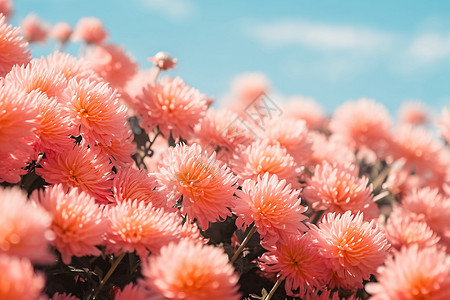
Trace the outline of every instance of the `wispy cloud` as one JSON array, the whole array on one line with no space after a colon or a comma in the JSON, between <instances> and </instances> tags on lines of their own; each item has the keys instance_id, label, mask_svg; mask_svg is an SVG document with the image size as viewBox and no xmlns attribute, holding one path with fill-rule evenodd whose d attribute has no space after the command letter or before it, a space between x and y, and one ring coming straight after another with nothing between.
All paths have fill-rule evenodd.
<instances>
[{"instance_id":1,"label":"wispy cloud","mask_svg":"<svg viewBox=\"0 0 450 300\"><path fill-rule=\"evenodd\" d=\"M194 3L190 0L140 0L146 7L153 11L160 13L166 17L172 20L183 20L188 18L192 16L196 13L197 8Z\"/></svg>"},{"instance_id":2,"label":"wispy cloud","mask_svg":"<svg viewBox=\"0 0 450 300\"><path fill-rule=\"evenodd\" d=\"M315 23L303 20L285 20L266 24L254 24L247 27L247 34L265 44L280 46L293 45L299 45L326 51L335 50L353 50L366 52L386 48L390 44L393 39L392 35L366 28L362 28L351 26L335 25L324 23Z\"/></svg>"},{"instance_id":3,"label":"wispy cloud","mask_svg":"<svg viewBox=\"0 0 450 300\"><path fill-rule=\"evenodd\" d=\"M412 56L412 58L417 59L419 63L425 64L434 63L441 60L446 58L450 58L450 34L441 34L429 32L431 33L427 33L421 34L414 39L411 44L408 50L408 54Z\"/></svg>"}]
</instances>

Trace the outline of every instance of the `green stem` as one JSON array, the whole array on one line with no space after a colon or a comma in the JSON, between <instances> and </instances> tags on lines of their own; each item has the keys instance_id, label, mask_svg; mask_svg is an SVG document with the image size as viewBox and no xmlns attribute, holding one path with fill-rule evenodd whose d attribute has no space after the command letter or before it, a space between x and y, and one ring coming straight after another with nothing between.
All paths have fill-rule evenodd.
<instances>
[{"instance_id":1,"label":"green stem","mask_svg":"<svg viewBox=\"0 0 450 300\"><path fill-rule=\"evenodd\" d=\"M123 252L114 262L108 272L105 276L101 281L99 285L96 289L94 293L94 295L92 299L96 299L96 298L98 294L109 279L113 273L124 257L126 253L127 252Z\"/></svg>"},{"instance_id":2,"label":"green stem","mask_svg":"<svg viewBox=\"0 0 450 300\"><path fill-rule=\"evenodd\" d=\"M244 239L239 247L230 260L231 264L233 264L239 256L249 241L252 236L256 231L257 230L256 226L252 225L252 227L250 231L249 231L247 235Z\"/></svg>"},{"instance_id":3,"label":"green stem","mask_svg":"<svg viewBox=\"0 0 450 300\"><path fill-rule=\"evenodd\" d=\"M280 277L272 288L268 295L263 299L265 300L270 300L278 288L281 284L283 280Z\"/></svg>"}]
</instances>

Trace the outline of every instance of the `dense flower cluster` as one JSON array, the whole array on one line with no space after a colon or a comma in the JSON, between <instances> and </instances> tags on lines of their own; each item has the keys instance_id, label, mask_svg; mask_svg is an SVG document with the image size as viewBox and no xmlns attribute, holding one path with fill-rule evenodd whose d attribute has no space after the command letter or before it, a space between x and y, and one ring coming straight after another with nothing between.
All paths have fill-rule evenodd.
<instances>
[{"instance_id":1,"label":"dense flower cluster","mask_svg":"<svg viewBox=\"0 0 450 300\"><path fill-rule=\"evenodd\" d=\"M6 23L11 10L10 2L0 0L0 86L0 299L32 300L121 299L183 299L187 300L291 299L449 299L450 292L450 107L445 108L436 123L440 134L430 132L431 115L423 102L411 102L402 106L398 123L394 128L389 112L381 103L365 98L344 103L329 117L314 99L294 96L278 106L262 97L273 89L267 77L260 73L242 74L234 80L226 97L232 105L210 109L213 100L178 77L160 77L160 73L175 67L177 60L164 51L148 59L155 67L143 71L124 48L109 41L107 27L97 18L82 18L76 26L61 21L52 28L32 13L23 21L22 31ZM50 38L58 42L59 49L45 57L31 59L28 43L43 42ZM63 52L66 43L84 42L79 58ZM273 106L270 111L262 111L268 104Z\"/></svg>"}]
</instances>

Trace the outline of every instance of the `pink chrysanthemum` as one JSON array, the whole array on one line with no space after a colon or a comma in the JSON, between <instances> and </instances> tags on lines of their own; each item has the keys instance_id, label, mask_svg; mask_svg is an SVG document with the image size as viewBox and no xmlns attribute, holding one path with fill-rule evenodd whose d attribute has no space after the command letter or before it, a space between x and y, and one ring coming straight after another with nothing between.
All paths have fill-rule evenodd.
<instances>
[{"instance_id":1,"label":"pink chrysanthemum","mask_svg":"<svg viewBox=\"0 0 450 300\"><path fill-rule=\"evenodd\" d=\"M398 250L405 246L407 247L415 244L422 248L423 247L431 247L437 244L440 239L432 229L428 226L426 222L416 220L403 211L401 210L395 209L390 215L385 228L386 236L389 242Z\"/></svg>"},{"instance_id":2,"label":"pink chrysanthemum","mask_svg":"<svg viewBox=\"0 0 450 300\"><path fill-rule=\"evenodd\" d=\"M101 20L97 18L93 17L84 17L79 20L76 26L72 37L76 40L81 40L87 43L96 44L100 44L107 36L107 32Z\"/></svg>"},{"instance_id":3,"label":"pink chrysanthemum","mask_svg":"<svg viewBox=\"0 0 450 300\"><path fill-rule=\"evenodd\" d=\"M176 58L172 58L169 53L161 51L160 51L153 57L148 58L148 62L149 61L155 64L159 69L163 70L167 70L175 67L177 60Z\"/></svg>"},{"instance_id":4,"label":"pink chrysanthemum","mask_svg":"<svg viewBox=\"0 0 450 300\"><path fill-rule=\"evenodd\" d=\"M55 98L49 98L44 94L40 92L33 92L29 95L34 99L34 105L39 106L39 115L37 116L37 120L40 126L36 128L35 133L38 137L37 146L40 152L63 152L74 145L73 141L70 137L74 130L70 123L69 114L64 109L63 105L59 103Z\"/></svg>"},{"instance_id":5,"label":"pink chrysanthemum","mask_svg":"<svg viewBox=\"0 0 450 300\"><path fill-rule=\"evenodd\" d=\"M209 222L213 222L231 215L229 208L233 206L235 200L234 193L237 189L236 182L236 178L231 172L229 168L215 159L215 152L209 158L197 143L191 146L178 145L174 148L170 148L163 158L159 166L159 171L156 175L161 186L160 190L167 195L170 205L174 207L182 196L181 211L182 214L186 214L189 220L197 219L200 228L206 230L209 226Z\"/></svg>"},{"instance_id":6,"label":"pink chrysanthemum","mask_svg":"<svg viewBox=\"0 0 450 300\"><path fill-rule=\"evenodd\" d=\"M118 172L114 179L113 190L116 202L121 202L129 200L136 200L139 202L143 202L146 204L150 203L156 207L167 207L167 199L156 189L158 184L155 174L146 172L146 171L134 169L129 167L118 171Z\"/></svg>"},{"instance_id":7,"label":"pink chrysanthemum","mask_svg":"<svg viewBox=\"0 0 450 300\"><path fill-rule=\"evenodd\" d=\"M48 56L46 60L49 68L57 72L61 72L65 79L68 81L75 77L78 79L89 79L92 81L101 81L100 77L91 69L89 64L85 58L78 59L66 53L56 51Z\"/></svg>"},{"instance_id":8,"label":"pink chrysanthemum","mask_svg":"<svg viewBox=\"0 0 450 300\"><path fill-rule=\"evenodd\" d=\"M31 261L41 263L48 263L54 260L50 252L50 246L49 242L53 239L53 235L49 228L51 220L48 214L41 208L27 202L27 197L25 192L16 187L11 189L0 188L0 254L6 254L11 256L28 257Z\"/></svg>"},{"instance_id":9,"label":"pink chrysanthemum","mask_svg":"<svg viewBox=\"0 0 450 300\"><path fill-rule=\"evenodd\" d=\"M70 264L72 256L80 256L93 255L98 256L102 252L95 246L103 244L104 239L103 235L106 231L108 227L107 223L103 218L102 211L94 198L75 188L66 193L66 191L61 184L58 184L47 188L45 191L33 195L34 200L39 202L44 209L48 212L52 219L51 229L55 234L55 239L53 243L61 254L63 263Z\"/></svg>"},{"instance_id":10,"label":"pink chrysanthemum","mask_svg":"<svg viewBox=\"0 0 450 300\"><path fill-rule=\"evenodd\" d=\"M31 53L27 48L28 43L20 35L20 29L16 27L12 29L12 25L6 25L6 18L0 14L0 76L5 76L11 69L15 65L21 65L26 64L30 61L30 57Z\"/></svg>"},{"instance_id":11,"label":"pink chrysanthemum","mask_svg":"<svg viewBox=\"0 0 450 300\"><path fill-rule=\"evenodd\" d=\"M450 198L446 198L441 194L440 194L438 189L432 189L428 187L425 187L420 189L415 189L411 191L402 199L402 205L403 209L410 213L414 220L425 221L431 229L435 232L450 246Z\"/></svg>"},{"instance_id":12,"label":"pink chrysanthemum","mask_svg":"<svg viewBox=\"0 0 450 300\"><path fill-rule=\"evenodd\" d=\"M434 247L419 249L417 245L409 247L404 247L392 257L388 258L384 266L378 270L377 283L367 283L366 290L372 295L371 299L376 300L407 300L420 299L441 300L450 299L450 262L444 251Z\"/></svg>"},{"instance_id":13,"label":"pink chrysanthemum","mask_svg":"<svg viewBox=\"0 0 450 300\"><path fill-rule=\"evenodd\" d=\"M8 18L9 17L12 15L13 11L13 0L0 0L0 14L1 14Z\"/></svg>"},{"instance_id":14,"label":"pink chrysanthemum","mask_svg":"<svg viewBox=\"0 0 450 300\"><path fill-rule=\"evenodd\" d=\"M116 138L110 140L106 143L97 141L95 144L95 148L99 150L101 155L108 157L115 167L124 167L132 165L134 161L133 161L132 157L136 152L136 145L133 141L133 135L127 124L127 127L122 128L121 132L118 132Z\"/></svg>"},{"instance_id":15,"label":"pink chrysanthemum","mask_svg":"<svg viewBox=\"0 0 450 300\"><path fill-rule=\"evenodd\" d=\"M69 151L62 153L57 153L54 157L50 157L44 160L41 164L42 168L36 168L36 173L41 176L49 183L55 184L62 183L65 188L72 187L76 187L89 194L95 198L100 203L107 203L113 200L111 190L112 185L111 174L111 166L107 158L98 155L84 146L77 146Z\"/></svg>"},{"instance_id":16,"label":"pink chrysanthemum","mask_svg":"<svg viewBox=\"0 0 450 300\"><path fill-rule=\"evenodd\" d=\"M145 288L143 285L130 283L124 287L122 291L120 291L115 295L114 300L148 300L149 298L149 293Z\"/></svg>"},{"instance_id":17,"label":"pink chrysanthemum","mask_svg":"<svg viewBox=\"0 0 450 300\"><path fill-rule=\"evenodd\" d=\"M296 235L307 230L306 226L301 222L307 218L302 213L306 211L306 207L300 205L301 201L299 197L300 192L296 190L291 190L291 185L286 183L286 180L279 180L277 176L266 173L261 177L259 177L255 180L251 179L245 180L242 186L242 191L238 190L236 193L240 199L237 200L233 211L238 217L236 225L241 228L245 228L254 222L261 236L266 244L272 244L279 240L284 238L291 234Z\"/></svg>"},{"instance_id":18,"label":"pink chrysanthemum","mask_svg":"<svg viewBox=\"0 0 450 300\"><path fill-rule=\"evenodd\" d=\"M72 34L73 30L71 25L69 23L65 22L58 22L58 23L54 25L50 33L50 35L60 43L60 45L64 45L70 38Z\"/></svg>"},{"instance_id":19,"label":"pink chrysanthemum","mask_svg":"<svg viewBox=\"0 0 450 300\"><path fill-rule=\"evenodd\" d=\"M7 153L0 152L0 182L16 183L21 180L20 176L25 174L28 172L24 169L30 160L30 153L21 151L17 149L16 151Z\"/></svg>"},{"instance_id":20,"label":"pink chrysanthemum","mask_svg":"<svg viewBox=\"0 0 450 300\"><path fill-rule=\"evenodd\" d=\"M88 50L86 58L93 70L106 81L110 83L115 88L123 88L126 84L138 71L138 65L125 51L124 47L121 47L114 44L105 45L97 46Z\"/></svg>"},{"instance_id":21,"label":"pink chrysanthemum","mask_svg":"<svg viewBox=\"0 0 450 300\"><path fill-rule=\"evenodd\" d=\"M301 173L302 169L297 166L292 156L288 154L286 149L277 142L273 145L267 140L263 139L256 140L238 155L235 156L232 163L233 167L233 171L241 180L252 179L256 180L257 176L262 176L266 173L277 175L280 179L284 179L295 187L299 187L298 178Z\"/></svg>"},{"instance_id":22,"label":"pink chrysanthemum","mask_svg":"<svg viewBox=\"0 0 450 300\"><path fill-rule=\"evenodd\" d=\"M237 283L239 278L234 272L232 265L228 262L228 256L224 253L222 249L185 239L176 244L172 243L166 246L161 249L160 255L151 255L143 264L143 272L145 283L151 290L160 295L160 299L187 300L236 300L240 299Z\"/></svg>"},{"instance_id":23,"label":"pink chrysanthemum","mask_svg":"<svg viewBox=\"0 0 450 300\"><path fill-rule=\"evenodd\" d=\"M363 280L369 280L370 274L374 274L378 266L380 266L388 255L390 246L384 234L376 224L375 219L370 222L364 222L362 212L354 215L349 210L345 214L327 213L317 227L312 229L311 232L316 238L317 245L320 249L322 255L329 267L339 279L347 285L361 288Z\"/></svg>"},{"instance_id":24,"label":"pink chrysanthemum","mask_svg":"<svg viewBox=\"0 0 450 300\"><path fill-rule=\"evenodd\" d=\"M307 290L312 291L315 287L321 289L327 275L325 263L319 253L319 249L314 246L312 236L307 233L301 235L290 235L284 243L278 243L262 256L260 267L263 272L277 273L280 280L285 279L285 288L288 295L294 295L293 291L299 290L298 294L303 295Z\"/></svg>"},{"instance_id":25,"label":"pink chrysanthemum","mask_svg":"<svg viewBox=\"0 0 450 300\"><path fill-rule=\"evenodd\" d=\"M439 126L441 130L441 132L440 130L442 136L446 141L450 143L450 108L444 108L442 112L442 117L440 121L439 122Z\"/></svg>"},{"instance_id":26,"label":"pink chrysanthemum","mask_svg":"<svg viewBox=\"0 0 450 300\"><path fill-rule=\"evenodd\" d=\"M240 74L234 77L231 83L231 92L233 99L233 101L230 108L234 111L240 114L243 112L246 107L254 101L258 101L258 97L263 94L267 94L271 88L271 84L269 79L264 73L258 72L249 72Z\"/></svg>"},{"instance_id":27,"label":"pink chrysanthemum","mask_svg":"<svg viewBox=\"0 0 450 300\"><path fill-rule=\"evenodd\" d=\"M196 89L186 85L180 77L175 78L165 77L154 85L150 84L144 87L142 95L137 97L139 103L135 105L135 109L141 118L143 127L151 131L156 125L167 139L171 133L174 139L180 138L189 139L193 132L195 126L205 115L207 107L206 97Z\"/></svg>"},{"instance_id":28,"label":"pink chrysanthemum","mask_svg":"<svg viewBox=\"0 0 450 300\"><path fill-rule=\"evenodd\" d=\"M24 37L29 43L36 42L45 42L47 38L49 31L48 25L42 20L34 13L31 13L26 16L21 25Z\"/></svg>"},{"instance_id":29,"label":"pink chrysanthemum","mask_svg":"<svg viewBox=\"0 0 450 300\"><path fill-rule=\"evenodd\" d=\"M227 162L232 158L234 154L239 152L243 148L249 145L253 138L251 131L241 122L239 116L227 110L216 111L212 109L209 109L206 115L195 129L195 135L199 143L205 149L213 151L218 151L218 156L223 161Z\"/></svg>"},{"instance_id":30,"label":"pink chrysanthemum","mask_svg":"<svg viewBox=\"0 0 450 300\"><path fill-rule=\"evenodd\" d=\"M134 106L140 102L137 98L137 96L142 94L144 87L155 82L156 78L158 75L158 70L155 68L150 68L152 69L140 70L129 80L127 82L125 86L121 91L121 100L128 105L128 112L130 116L138 115L134 111Z\"/></svg>"},{"instance_id":31,"label":"pink chrysanthemum","mask_svg":"<svg viewBox=\"0 0 450 300\"><path fill-rule=\"evenodd\" d=\"M94 145L96 140L107 145L114 139L119 139L123 137L119 134L128 126L126 111L126 107L119 104L117 93L106 83L99 83L84 79L78 80L72 79L69 83L67 90L70 99L67 108L70 114L72 124L78 128L81 135L86 139L90 146Z\"/></svg>"},{"instance_id":32,"label":"pink chrysanthemum","mask_svg":"<svg viewBox=\"0 0 450 300\"><path fill-rule=\"evenodd\" d=\"M288 101L283 107L283 111L288 117L293 118L297 120L304 120L307 126L310 130L319 129L323 129L326 124L326 115L324 110L322 106L316 102L313 98L309 98L301 96L292 96Z\"/></svg>"},{"instance_id":33,"label":"pink chrysanthemum","mask_svg":"<svg viewBox=\"0 0 450 300\"><path fill-rule=\"evenodd\" d=\"M71 295L72 294L62 293L55 293L50 300L80 300L79 298Z\"/></svg>"},{"instance_id":34,"label":"pink chrysanthemum","mask_svg":"<svg viewBox=\"0 0 450 300\"><path fill-rule=\"evenodd\" d=\"M417 101L409 101L402 104L399 111L399 117L401 122L413 125L421 125L429 123L429 109L424 102Z\"/></svg>"},{"instance_id":35,"label":"pink chrysanthemum","mask_svg":"<svg viewBox=\"0 0 450 300\"><path fill-rule=\"evenodd\" d=\"M67 86L67 82L62 73L49 67L47 60L44 58L39 59L34 59L26 66L22 65L22 66L17 65L12 68L11 72L6 75L5 80L6 84L10 84L14 85L28 93L34 91L38 92L39 91L44 93L49 97L56 97L61 102L65 99L63 94L65 89Z\"/></svg>"},{"instance_id":36,"label":"pink chrysanthemum","mask_svg":"<svg viewBox=\"0 0 450 300\"><path fill-rule=\"evenodd\" d=\"M145 202L133 200L119 202L114 206L108 208L107 215L111 224L107 234L108 248L111 252L117 253L124 252L131 252L135 251L141 258L147 257L149 253L158 253L161 247L179 238L180 234L180 228L177 214L165 212L164 209L155 207L150 203L146 204Z\"/></svg>"},{"instance_id":37,"label":"pink chrysanthemum","mask_svg":"<svg viewBox=\"0 0 450 300\"><path fill-rule=\"evenodd\" d=\"M268 122L265 132L265 136L272 145L278 143L287 150L288 153L293 157L296 164L300 166L305 166L310 162L312 153L312 139L306 126L306 122L302 120L298 120L287 118L276 118L278 119L273 119Z\"/></svg>"},{"instance_id":38,"label":"pink chrysanthemum","mask_svg":"<svg viewBox=\"0 0 450 300\"><path fill-rule=\"evenodd\" d=\"M5 300L36 300L40 299L40 294L44 287L45 281L44 275L34 274L33 265L27 260L0 254L0 299Z\"/></svg>"},{"instance_id":39,"label":"pink chrysanthemum","mask_svg":"<svg viewBox=\"0 0 450 300\"><path fill-rule=\"evenodd\" d=\"M390 117L387 109L381 104L370 99L362 98L358 100L346 102L335 110L333 117L330 123L330 128L332 132L340 136L355 150L363 146L367 147L378 154L382 154L390 139Z\"/></svg>"},{"instance_id":40,"label":"pink chrysanthemum","mask_svg":"<svg viewBox=\"0 0 450 300\"><path fill-rule=\"evenodd\" d=\"M312 132L311 134L313 142L312 149L313 152L312 157L312 165L320 164L322 161L326 161L331 164L335 163L344 164L355 163L355 156L352 150L345 143L342 139L334 135L328 137L323 134L315 132Z\"/></svg>"},{"instance_id":41,"label":"pink chrysanthemum","mask_svg":"<svg viewBox=\"0 0 450 300\"><path fill-rule=\"evenodd\" d=\"M324 210L331 212L343 213L350 210L354 215L359 211L364 212L366 219L372 219L378 217L378 210L377 205L373 202L372 185L369 185L369 181L367 177L358 178L358 169L354 164L340 165L336 163L332 165L325 161L323 163L316 166L313 176L307 179L305 188L302 193L303 197L310 203L315 210Z\"/></svg>"}]
</instances>

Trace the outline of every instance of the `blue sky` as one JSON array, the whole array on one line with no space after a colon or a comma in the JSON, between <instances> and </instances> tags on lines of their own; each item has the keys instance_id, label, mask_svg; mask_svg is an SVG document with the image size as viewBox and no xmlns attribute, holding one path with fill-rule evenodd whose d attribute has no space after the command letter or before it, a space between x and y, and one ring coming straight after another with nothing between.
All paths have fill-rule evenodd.
<instances>
[{"instance_id":1,"label":"blue sky","mask_svg":"<svg viewBox=\"0 0 450 300\"><path fill-rule=\"evenodd\" d=\"M402 101L410 99L419 99L436 109L450 105L450 1L331 1L264 1L126 0L15 0L15 15L11 22L17 25L31 10L51 24L64 20L75 26L78 19L85 16L93 16L101 18L110 33L109 41L124 45L144 69L152 65L145 59L161 50L167 51L179 59L178 68L173 74L179 75L189 84L218 99L226 92L233 77L244 72L264 72L271 80L275 91L284 96L302 95L314 98L330 112L345 100L363 97L372 98L383 103L394 113ZM54 50L54 44L50 43L45 46L39 45L31 47L34 56L46 55ZM78 44L67 49L75 54Z\"/></svg>"}]
</instances>

